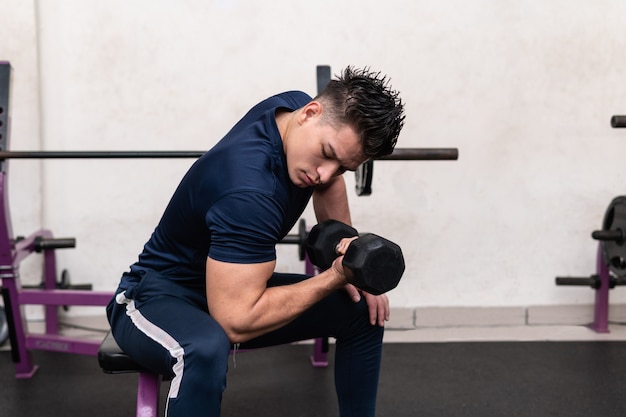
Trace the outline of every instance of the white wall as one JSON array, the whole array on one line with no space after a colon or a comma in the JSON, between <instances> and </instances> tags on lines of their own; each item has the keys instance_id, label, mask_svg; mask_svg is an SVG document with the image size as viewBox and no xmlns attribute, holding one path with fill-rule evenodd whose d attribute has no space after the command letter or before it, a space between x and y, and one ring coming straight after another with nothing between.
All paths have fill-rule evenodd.
<instances>
[{"instance_id":1,"label":"white wall","mask_svg":"<svg viewBox=\"0 0 626 417\"><path fill-rule=\"evenodd\" d=\"M626 112L624 51L626 47L626 3L620 0L574 1L451 0L444 2L410 0L297 2L278 0L271 3L247 1L49 0L36 2L41 89L23 81L15 83L14 101L41 92L42 150L197 150L210 148L251 105L272 93L295 88L315 93L315 65L328 63L336 73L346 65L367 66L388 74L406 102L407 121L399 147L459 147L458 162L376 162L373 196L350 196L357 228L381 234L402 245L408 269L398 289L389 294L394 307L433 306L512 306L593 303L591 289L555 287L555 275L589 275L594 272L596 247L589 233L599 227L609 201L624 191L623 154L626 150L626 131L609 128L610 116ZM97 289L113 290L121 273L133 262L154 227L170 195L192 160L118 161L57 161L43 162L43 226L78 239L78 249L60 252L60 266L68 268L74 282L94 282ZM32 147L16 130L31 128L38 112L36 99L28 109L15 109L14 150ZM11 206L37 222L37 189L13 196ZM279 269L301 271L294 247L280 247ZM22 53L38 48L32 37L25 36L3 59L19 60ZM35 57L14 67L21 78L37 72ZM626 292L619 288L611 293L612 302L626 301ZM10 11L31 8L12 0ZM312 225L313 215L308 209L304 217ZM351 188L354 176L346 175Z\"/></svg>"}]
</instances>

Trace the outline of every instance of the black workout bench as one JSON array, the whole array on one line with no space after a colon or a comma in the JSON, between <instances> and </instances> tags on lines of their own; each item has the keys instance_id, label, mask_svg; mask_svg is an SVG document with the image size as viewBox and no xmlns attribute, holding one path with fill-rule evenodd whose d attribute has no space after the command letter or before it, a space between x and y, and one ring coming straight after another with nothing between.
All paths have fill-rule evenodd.
<instances>
[{"instance_id":1,"label":"black workout bench","mask_svg":"<svg viewBox=\"0 0 626 417\"><path fill-rule=\"evenodd\" d=\"M156 374L142 367L127 355L118 345L110 331L109 331L100 346L97 354L99 364L104 373L111 374L139 373L136 406L136 417L158 417L159 396L161 383L164 379L163 375ZM310 358L312 367L324 367L328 366L327 354L328 350L328 338L318 338L314 340L314 351Z\"/></svg>"}]
</instances>

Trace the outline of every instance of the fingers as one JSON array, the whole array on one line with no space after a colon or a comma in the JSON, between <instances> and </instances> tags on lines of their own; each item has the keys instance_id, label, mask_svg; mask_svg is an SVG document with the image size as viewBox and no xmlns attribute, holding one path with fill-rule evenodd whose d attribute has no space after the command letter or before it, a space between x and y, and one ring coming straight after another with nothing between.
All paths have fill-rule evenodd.
<instances>
[{"instance_id":1,"label":"fingers","mask_svg":"<svg viewBox=\"0 0 626 417\"><path fill-rule=\"evenodd\" d=\"M346 290L351 299L355 302L359 302L361 299L360 291L355 287L351 284L347 284L345 287Z\"/></svg>"},{"instance_id":2,"label":"fingers","mask_svg":"<svg viewBox=\"0 0 626 417\"><path fill-rule=\"evenodd\" d=\"M355 237L345 238L341 239L341 240L337 245L335 249L338 255L345 255L348 248L348 247L352 241L358 238L358 236L353 236Z\"/></svg>"},{"instance_id":3,"label":"fingers","mask_svg":"<svg viewBox=\"0 0 626 417\"><path fill-rule=\"evenodd\" d=\"M388 297L384 294L377 296L375 296L365 292L362 293L365 298L368 306L369 318L371 325L378 325L382 327L384 326L384 322L389 320L390 316L390 311Z\"/></svg>"},{"instance_id":4,"label":"fingers","mask_svg":"<svg viewBox=\"0 0 626 417\"><path fill-rule=\"evenodd\" d=\"M377 318L377 323L380 327L384 327L385 321L389 321L390 311L389 304L387 296L383 294L383 295L378 296L378 306L377 315L376 320Z\"/></svg>"},{"instance_id":5,"label":"fingers","mask_svg":"<svg viewBox=\"0 0 626 417\"><path fill-rule=\"evenodd\" d=\"M364 297L368 307L369 321L371 325L379 325L380 327L384 327L384 322L389 320L390 316L390 310L388 297L384 294L376 296L360 290L351 284L346 284L344 287L351 299L355 302L359 302L361 299L361 294Z\"/></svg>"}]
</instances>

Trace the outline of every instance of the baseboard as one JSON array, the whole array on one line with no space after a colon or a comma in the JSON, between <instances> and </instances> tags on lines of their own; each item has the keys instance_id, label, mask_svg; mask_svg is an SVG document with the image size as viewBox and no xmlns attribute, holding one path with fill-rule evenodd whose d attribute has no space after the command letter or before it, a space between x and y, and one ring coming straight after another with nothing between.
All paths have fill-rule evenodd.
<instances>
[{"instance_id":1,"label":"baseboard","mask_svg":"<svg viewBox=\"0 0 626 417\"><path fill-rule=\"evenodd\" d=\"M392 308L390 320L386 327L390 330L407 330L423 328L462 327L483 327L551 325L572 326L586 326L594 321L594 306L590 304L574 305L535 306L521 307L438 307ZM626 323L626 304L609 305L609 321L613 323Z\"/></svg>"}]
</instances>

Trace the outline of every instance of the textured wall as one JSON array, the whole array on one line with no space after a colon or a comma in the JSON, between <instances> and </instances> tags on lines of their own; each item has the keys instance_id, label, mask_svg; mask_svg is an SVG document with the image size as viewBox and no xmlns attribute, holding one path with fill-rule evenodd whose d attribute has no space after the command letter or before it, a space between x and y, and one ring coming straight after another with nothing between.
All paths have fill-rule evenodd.
<instances>
[{"instance_id":1,"label":"textured wall","mask_svg":"<svg viewBox=\"0 0 626 417\"><path fill-rule=\"evenodd\" d=\"M369 66L388 74L406 102L407 121L399 147L459 147L458 162L376 162L373 196L351 198L354 224L361 230L382 234L402 245L408 266L400 287L390 295L393 306L504 306L593 302L592 290L554 286L555 275L590 275L594 270L595 245L589 233L600 225L608 202L623 191L622 154L626 149L626 132L609 128L610 115L626 112L624 51L626 47L626 3L617 0L583 1L399 1L319 1L312 3L277 0L271 4L250 1L97 1L59 0L38 2L36 27L40 41L42 144L43 149L206 149L212 146L251 105L268 95L291 88L315 93L315 65L328 63L336 72L346 65ZM137 256L190 160L161 161L51 161L43 163L43 225L62 235L77 236L78 249L60 253L60 266L69 268L75 281L95 282L98 289L113 289L120 275ZM11 200L33 220L39 220L32 206L40 196L34 189ZM37 49L33 33L19 26L23 39L12 50L11 60ZM301 271L294 247L280 247L279 269ZM31 136L37 136L37 102L34 98L26 116L23 109L19 129L33 129ZM36 60L34 56L15 71L36 81ZM37 91L35 81L16 93L23 102ZM15 128L13 148L37 147L20 136ZM11 0L12 9L31 12L33 7ZM623 289L612 292L612 300L626 300ZM314 215L308 209L305 216L310 225ZM351 174L346 174L350 188L355 183Z\"/></svg>"}]
</instances>

